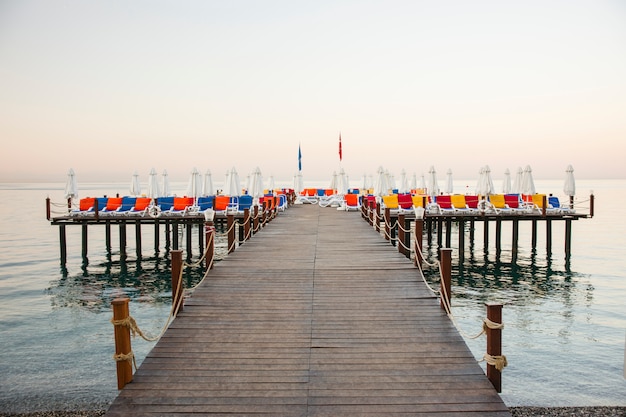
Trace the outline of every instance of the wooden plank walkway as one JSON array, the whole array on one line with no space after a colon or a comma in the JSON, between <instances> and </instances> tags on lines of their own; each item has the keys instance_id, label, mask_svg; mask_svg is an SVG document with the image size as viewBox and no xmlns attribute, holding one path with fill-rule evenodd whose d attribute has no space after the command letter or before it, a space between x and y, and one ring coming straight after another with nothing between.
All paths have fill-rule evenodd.
<instances>
[{"instance_id":1,"label":"wooden plank walkway","mask_svg":"<svg viewBox=\"0 0 626 417\"><path fill-rule=\"evenodd\" d=\"M122 390L107 412L107 416L267 415L272 416L426 416L511 416L510 412L489 382L460 335L440 308L437 300L418 278L417 269L374 231L356 212L343 212L314 205L301 205L290 208L214 268L207 279L186 302L184 309L140 366L132 382Z\"/></svg>"}]
</instances>

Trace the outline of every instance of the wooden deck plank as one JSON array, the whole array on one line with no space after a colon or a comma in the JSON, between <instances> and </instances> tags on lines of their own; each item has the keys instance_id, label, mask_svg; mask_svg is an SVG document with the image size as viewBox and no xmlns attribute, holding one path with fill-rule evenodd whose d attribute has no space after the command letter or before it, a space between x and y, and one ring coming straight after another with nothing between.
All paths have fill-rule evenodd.
<instances>
[{"instance_id":1,"label":"wooden deck plank","mask_svg":"<svg viewBox=\"0 0 626 417\"><path fill-rule=\"evenodd\" d=\"M437 300L420 280L414 266L355 213L347 213L317 206L296 206L283 213L268 226L214 267L206 281L186 299L184 309L142 363L132 382L121 392L107 412L107 416L203 415L340 416L345 415L450 416L465 415L510 416L509 411L488 381L461 337L440 308Z\"/></svg>"}]
</instances>

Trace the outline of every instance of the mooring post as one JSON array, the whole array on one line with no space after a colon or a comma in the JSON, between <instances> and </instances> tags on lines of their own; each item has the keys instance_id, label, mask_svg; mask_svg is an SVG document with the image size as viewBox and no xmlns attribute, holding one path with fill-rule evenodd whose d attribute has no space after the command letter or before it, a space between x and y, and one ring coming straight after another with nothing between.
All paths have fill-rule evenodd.
<instances>
[{"instance_id":1,"label":"mooring post","mask_svg":"<svg viewBox=\"0 0 626 417\"><path fill-rule=\"evenodd\" d=\"M423 218L417 218L415 221L415 241L416 245L415 252L415 265L421 267L423 260L422 254L423 246L423 230L424 222Z\"/></svg>"},{"instance_id":2,"label":"mooring post","mask_svg":"<svg viewBox=\"0 0 626 417\"><path fill-rule=\"evenodd\" d=\"M133 378L132 369L132 365L133 359L130 336L130 327L123 323L129 319L129 298L116 298L111 302L113 311L114 332L115 346L115 355L117 374L117 382L119 390L123 389L126 384L131 382Z\"/></svg>"},{"instance_id":3,"label":"mooring post","mask_svg":"<svg viewBox=\"0 0 626 417\"><path fill-rule=\"evenodd\" d=\"M213 268L214 247L215 231L215 227L212 221L208 221L210 222L205 222L205 230L206 248L206 252L205 261L206 269Z\"/></svg>"},{"instance_id":4,"label":"mooring post","mask_svg":"<svg viewBox=\"0 0 626 417\"><path fill-rule=\"evenodd\" d=\"M384 235L385 240L390 240L390 208L385 206L384 213L385 226L384 231L385 231Z\"/></svg>"},{"instance_id":5,"label":"mooring post","mask_svg":"<svg viewBox=\"0 0 626 417\"><path fill-rule=\"evenodd\" d=\"M251 226L250 211L247 207L245 210L244 208L244 216L243 214L244 220L244 240L246 240L250 239L251 235L251 230L250 232Z\"/></svg>"},{"instance_id":6,"label":"mooring post","mask_svg":"<svg viewBox=\"0 0 626 417\"><path fill-rule=\"evenodd\" d=\"M60 251L61 265L65 265L67 261L67 257L66 236L66 228L65 224L60 224L59 227L59 235Z\"/></svg>"},{"instance_id":7,"label":"mooring post","mask_svg":"<svg viewBox=\"0 0 626 417\"><path fill-rule=\"evenodd\" d=\"M591 193L590 198L590 217L594 217L594 208L595 198L593 193Z\"/></svg>"},{"instance_id":8,"label":"mooring post","mask_svg":"<svg viewBox=\"0 0 626 417\"><path fill-rule=\"evenodd\" d=\"M380 233L380 203L376 202L375 222L376 226L376 232Z\"/></svg>"},{"instance_id":9,"label":"mooring post","mask_svg":"<svg viewBox=\"0 0 626 417\"><path fill-rule=\"evenodd\" d=\"M440 304L441 308L447 311L451 305L451 258L452 248L439 248L439 254L441 270L441 274L440 293L441 293Z\"/></svg>"},{"instance_id":10,"label":"mooring post","mask_svg":"<svg viewBox=\"0 0 626 417\"><path fill-rule=\"evenodd\" d=\"M501 335L502 331L501 328L493 329L486 325L487 345L487 354L493 357L500 357L502 354L501 342L502 338ZM498 324L502 324L502 304L496 303L487 303L487 319L491 322ZM501 393L501 371L497 369L495 365L487 364L487 376L497 392Z\"/></svg>"},{"instance_id":11,"label":"mooring post","mask_svg":"<svg viewBox=\"0 0 626 417\"><path fill-rule=\"evenodd\" d=\"M405 243L405 233L404 229L405 225L405 215L403 214L398 214L397 220L398 230L397 235L398 249L399 253L400 253L406 256L406 251L404 247Z\"/></svg>"},{"instance_id":12,"label":"mooring post","mask_svg":"<svg viewBox=\"0 0 626 417\"><path fill-rule=\"evenodd\" d=\"M182 297L183 293L182 272L182 250L170 250L171 258L171 276L172 298L172 302L175 307L174 310L176 316L178 312L183 309Z\"/></svg>"},{"instance_id":13,"label":"mooring post","mask_svg":"<svg viewBox=\"0 0 626 417\"><path fill-rule=\"evenodd\" d=\"M234 219L234 215L232 214L228 214L227 217L227 225L228 247L228 253L232 253L235 249L235 238Z\"/></svg>"},{"instance_id":14,"label":"mooring post","mask_svg":"<svg viewBox=\"0 0 626 417\"><path fill-rule=\"evenodd\" d=\"M253 227L253 234L256 234L257 230L258 232L259 224L259 206L255 204L254 208Z\"/></svg>"},{"instance_id":15,"label":"mooring post","mask_svg":"<svg viewBox=\"0 0 626 417\"><path fill-rule=\"evenodd\" d=\"M49 221L51 217L51 202L49 197L47 197L46 200L46 219Z\"/></svg>"}]
</instances>

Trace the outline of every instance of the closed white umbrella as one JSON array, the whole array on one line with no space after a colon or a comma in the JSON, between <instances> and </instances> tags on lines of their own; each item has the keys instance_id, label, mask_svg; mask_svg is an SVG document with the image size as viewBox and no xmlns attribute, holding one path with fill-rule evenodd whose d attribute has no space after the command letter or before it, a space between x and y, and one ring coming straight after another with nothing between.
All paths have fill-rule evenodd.
<instances>
[{"instance_id":1,"label":"closed white umbrella","mask_svg":"<svg viewBox=\"0 0 626 417\"><path fill-rule=\"evenodd\" d=\"M563 190L566 196L574 197L576 189L575 184L574 173L573 175L574 170L572 166L573 165L568 165L566 171L566 176Z\"/></svg>"},{"instance_id":2,"label":"closed white umbrella","mask_svg":"<svg viewBox=\"0 0 626 417\"><path fill-rule=\"evenodd\" d=\"M65 199L78 198L78 190L76 177L73 169L71 167L67 175L67 181L65 187Z\"/></svg>"},{"instance_id":3,"label":"closed white umbrella","mask_svg":"<svg viewBox=\"0 0 626 417\"><path fill-rule=\"evenodd\" d=\"M381 197L388 194L389 187L387 181L387 177L382 167L378 168L376 180L374 184L374 195Z\"/></svg>"},{"instance_id":4,"label":"closed white umbrella","mask_svg":"<svg viewBox=\"0 0 626 417\"><path fill-rule=\"evenodd\" d=\"M401 172L400 182L400 186L398 190L398 192L403 194L408 192L409 188L407 174L406 176L406 171L403 169Z\"/></svg>"},{"instance_id":5,"label":"closed white umbrella","mask_svg":"<svg viewBox=\"0 0 626 417\"><path fill-rule=\"evenodd\" d=\"M268 188L271 194L272 193L273 195L273 191L275 188L275 184L274 177L270 175L269 180Z\"/></svg>"},{"instance_id":6,"label":"closed white umbrella","mask_svg":"<svg viewBox=\"0 0 626 417\"><path fill-rule=\"evenodd\" d=\"M513 184L511 190L512 193L521 193L522 191L523 173L523 169L520 167L518 167L515 178L514 177Z\"/></svg>"},{"instance_id":7,"label":"closed white umbrella","mask_svg":"<svg viewBox=\"0 0 626 417\"><path fill-rule=\"evenodd\" d=\"M198 170L194 167L190 175L186 193L186 197L194 197L194 205L195 203L195 199L201 195L202 187L202 179L200 174Z\"/></svg>"},{"instance_id":8,"label":"closed white umbrella","mask_svg":"<svg viewBox=\"0 0 626 417\"><path fill-rule=\"evenodd\" d=\"M155 169L153 168L152 168L149 174L148 180L147 197L154 199L159 197L160 190L159 189L158 179L158 175Z\"/></svg>"},{"instance_id":9,"label":"closed white umbrella","mask_svg":"<svg viewBox=\"0 0 626 417\"><path fill-rule=\"evenodd\" d=\"M479 179L477 185L476 194L483 196L487 196L494 193L494 189L493 182L491 178L490 169L487 165L480 169L479 174Z\"/></svg>"},{"instance_id":10,"label":"closed white umbrella","mask_svg":"<svg viewBox=\"0 0 626 417\"><path fill-rule=\"evenodd\" d=\"M427 186L424 174L422 172L420 179L420 187L422 190L426 190Z\"/></svg>"},{"instance_id":11,"label":"closed white umbrella","mask_svg":"<svg viewBox=\"0 0 626 417\"><path fill-rule=\"evenodd\" d=\"M417 188L417 178L416 173L413 173L412 177L411 175L410 188L412 190L418 189Z\"/></svg>"},{"instance_id":12,"label":"closed white umbrella","mask_svg":"<svg viewBox=\"0 0 626 417\"><path fill-rule=\"evenodd\" d=\"M169 177L167 171L163 169L162 178L162 189L160 197L164 197L172 195L171 194L171 189L169 181Z\"/></svg>"},{"instance_id":13,"label":"closed white umbrella","mask_svg":"<svg viewBox=\"0 0 626 417\"><path fill-rule=\"evenodd\" d=\"M511 177L509 169L507 168L504 173L503 187L502 189L504 194L508 194L511 193Z\"/></svg>"},{"instance_id":14,"label":"closed white umbrella","mask_svg":"<svg viewBox=\"0 0 626 417\"><path fill-rule=\"evenodd\" d=\"M130 187L130 194L134 196L138 196L141 195L141 187L139 177L139 175L137 171L135 171L132 177Z\"/></svg>"},{"instance_id":15,"label":"closed white umbrella","mask_svg":"<svg viewBox=\"0 0 626 417\"><path fill-rule=\"evenodd\" d=\"M204 175L203 179L202 190L202 195L205 196L211 196L215 194L215 192L212 179L212 175L211 171L207 169L207 170Z\"/></svg>"},{"instance_id":16,"label":"closed white umbrella","mask_svg":"<svg viewBox=\"0 0 626 417\"><path fill-rule=\"evenodd\" d=\"M431 166L430 171L429 169L428 184L428 195L433 196L435 196L439 194L439 188L437 180L437 175L434 166Z\"/></svg>"},{"instance_id":17,"label":"closed white umbrella","mask_svg":"<svg viewBox=\"0 0 626 417\"><path fill-rule=\"evenodd\" d=\"M521 192L522 194L531 195L536 193L535 188L534 181L532 175L532 168L528 165L524 168L523 174Z\"/></svg>"},{"instance_id":18,"label":"closed white umbrella","mask_svg":"<svg viewBox=\"0 0 626 417\"><path fill-rule=\"evenodd\" d=\"M339 174L337 177L337 194L339 195L343 195L347 194L349 186L347 177L343 168L342 167Z\"/></svg>"},{"instance_id":19,"label":"closed white umbrella","mask_svg":"<svg viewBox=\"0 0 626 417\"><path fill-rule=\"evenodd\" d=\"M453 194L454 190L453 181L453 177L452 170L448 168L447 173L446 187L445 192L448 194Z\"/></svg>"},{"instance_id":20,"label":"closed white umbrella","mask_svg":"<svg viewBox=\"0 0 626 417\"><path fill-rule=\"evenodd\" d=\"M248 191L249 194L256 199L264 195L264 190L263 179L261 171L259 167L256 167L252 174L250 178L250 187Z\"/></svg>"},{"instance_id":21,"label":"closed white umbrella","mask_svg":"<svg viewBox=\"0 0 626 417\"><path fill-rule=\"evenodd\" d=\"M338 186L338 182L337 175L336 171L333 171L333 173L331 177L331 180L329 185L329 189L334 190L336 190Z\"/></svg>"},{"instance_id":22,"label":"closed white umbrella","mask_svg":"<svg viewBox=\"0 0 626 417\"><path fill-rule=\"evenodd\" d=\"M303 178L302 173L303 172L299 171L298 172L294 177L294 191L296 194L300 194L303 190Z\"/></svg>"},{"instance_id":23,"label":"closed white umbrella","mask_svg":"<svg viewBox=\"0 0 626 417\"><path fill-rule=\"evenodd\" d=\"M225 183L224 194L230 196L240 196L241 188L238 174L234 166L227 174Z\"/></svg>"}]
</instances>

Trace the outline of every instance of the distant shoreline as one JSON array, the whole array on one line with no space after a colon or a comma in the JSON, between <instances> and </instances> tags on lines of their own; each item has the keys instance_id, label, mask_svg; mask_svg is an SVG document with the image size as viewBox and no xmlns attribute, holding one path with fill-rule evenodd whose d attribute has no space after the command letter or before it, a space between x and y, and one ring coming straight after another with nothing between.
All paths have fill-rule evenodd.
<instances>
[{"instance_id":1,"label":"distant shoreline","mask_svg":"<svg viewBox=\"0 0 626 417\"><path fill-rule=\"evenodd\" d=\"M510 407L511 412L513 417L569 417L573 416L580 417L621 417L626 416L626 406L605 406L583 407L523 407ZM74 411L45 411L21 413L7 413L0 410L0 417L96 417L103 416L107 410L76 410Z\"/></svg>"}]
</instances>

